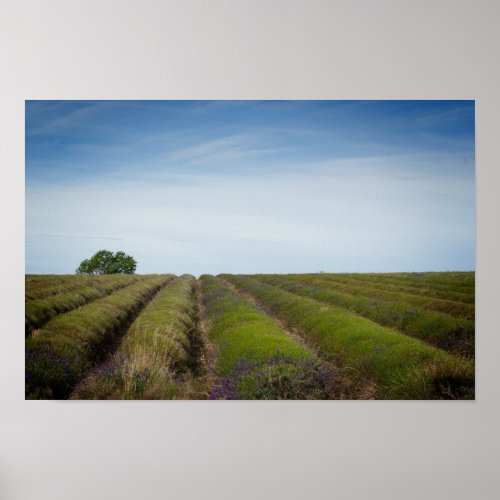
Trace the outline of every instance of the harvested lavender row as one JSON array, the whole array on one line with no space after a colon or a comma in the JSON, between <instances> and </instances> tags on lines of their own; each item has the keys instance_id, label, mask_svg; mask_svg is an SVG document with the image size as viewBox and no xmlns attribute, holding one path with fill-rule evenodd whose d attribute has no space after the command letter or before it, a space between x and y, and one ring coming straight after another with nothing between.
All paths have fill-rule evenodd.
<instances>
[{"instance_id":1,"label":"harvested lavender row","mask_svg":"<svg viewBox=\"0 0 500 500\"><path fill-rule=\"evenodd\" d=\"M144 278L134 275L107 275L79 280L80 286L72 288L61 288L63 292L50 295L43 298L27 301L25 304L25 335L29 335L34 330L40 327L58 314L70 311L85 304L102 297Z\"/></svg>"},{"instance_id":2,"label":"harvested lavender row","mask_svg":"<svg viewBox=\"0 0 500 500\"><path fill-rule=\"evenodd\" d=\"M173 278L169 276L156 276L142 280L112 294L68 313L59 315L48 322L42 330L38 330L35 335L26 340L25 388L26 398L45 399L62 399L67 397L75 384L93 364L106 350L106 346L111 344L115 339L116 335L158 290Z\"/></svg>"},{"instance_id":3,"label":"harvested lavender row","mask_svg":"<svg viewBox=\"0 0 500 500\"><path fill-rule=\"evenodd\" d=\"M75 286L80 287L91 279L91 276L61 275L25 275L25 301L41 298L50 295L67 291Z\"/></svg>"},{"instance_id":4,"label":"harvested lavender row","mask_svg":"<svg viewBox=\"0 0 500 500\"><path fill-rule=\"evenodd\" d=\"M364 379L376 385L376 397L382 399L439 399L444 398L463 399L474 398L474 363L462 358L452 356L440 350L427 345L420 341L379 325L367 319L341 308L331 306L275 288L267 284L247 276L223 275L225 279L255 297L291 327L297 328L312 342L316 343L324 353L333 356L341 366L349 370L353 378Z\"/></svg>"},{"instance_id":5,"label":"harvested lavender row","mask_svg":"<svg viewBox=\"0 0 500 500\"><path fill-rule=\"evenodd\" d=\"M310 350L293 339L277 326L272 319L258 311L255 307L233 292L221 281L211 276L205 275L200 278L202 287L205 310L211 325L209 332L210 340L216 345L218 352L216 371L220 381L211 389L210 399L323 399L335 397L337 373L331 369L326 368Z\"/></svg>"},{"instance_id":6,"label":"harvested lavender row","mask_svg":"<svg viewBox=\"0 0 500 500\"><path fill-rule=\"evenodd\" d=\"M141 278L139 275L114 274L102 275L65 275L57 276L45 275L39 276L35 275L27 276L25 280L25 302L41 299L55 295L62 294L84 287L99 285L105 286L106 283L117 278L127 279L131 282Z\"/></svg>"},{"instance_id":7,"label":"harvested lavender row","mask_svg":"<svg viewBox=\"0 0 500 500\"><path fill-rule=\"evenodd\" d=\"M191 358L191 337L196 326L194 316L195 298L194 294L195 278L190 275L185 275L170 282L141 312L130 326L118 349L111 358L97 367L83 379L72 394L72 399L171 399L181 395L182 390L175 380L176 375L185 372L189 369Z\"/></svg>"}]
</instances>

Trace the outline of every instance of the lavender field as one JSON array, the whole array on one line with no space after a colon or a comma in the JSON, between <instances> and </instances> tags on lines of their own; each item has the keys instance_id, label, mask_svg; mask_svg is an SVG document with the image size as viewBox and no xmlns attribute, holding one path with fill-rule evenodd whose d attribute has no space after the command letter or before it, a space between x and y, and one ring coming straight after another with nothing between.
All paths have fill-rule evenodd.
<instances>
[{"instance_id":1,"label":"lavender field","mask_svg":"<svg viewBox=\"0 0 500 500\"><path fill-rule=\"evenodd\" d=\"M60 275L26 275L26 382L26 399L152 399L269 400L292 399L474 399L475 383L474 352L475 277L473 272L437 273L331 274L203 275L197 279L191 275L112 275L90 276Z\"/></svg>"}]
</instances>

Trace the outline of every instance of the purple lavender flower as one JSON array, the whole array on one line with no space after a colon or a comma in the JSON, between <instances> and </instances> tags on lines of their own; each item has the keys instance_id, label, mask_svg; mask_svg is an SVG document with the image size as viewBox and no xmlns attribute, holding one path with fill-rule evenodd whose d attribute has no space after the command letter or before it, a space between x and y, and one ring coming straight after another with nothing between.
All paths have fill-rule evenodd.
<instances>
[{"instance_id":1,"label":"purple lavender flower","mask_svg":"<svg viewBox=\"0 0 500 500\"><path fill-rule=\"evenodd\" d=\"M313 358L293 357L277 351L274 356L263 361L244 359L237 363L228 375L223 378L218 385L214 386L210 392L209 399L312 399L329 399L332 393L332 389L335 385L337 374L334 370L324 367L319 361Z\"/></svg>"}]
</instances>

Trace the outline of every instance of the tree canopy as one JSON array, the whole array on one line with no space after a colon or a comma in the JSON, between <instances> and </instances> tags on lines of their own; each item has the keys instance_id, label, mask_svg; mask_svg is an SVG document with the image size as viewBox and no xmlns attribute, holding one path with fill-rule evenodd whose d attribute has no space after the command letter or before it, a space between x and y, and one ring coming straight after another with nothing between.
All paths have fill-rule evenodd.
<instances>
[{"instance_id":1,"label":"tree canopy","mask_svg":"<svg viewBox=\"0 0 500 500\"><path fill-rule=\"evenodd\" d=\"M134 274L137 264L136 260L122 251L117 251L116 253L106 250L100 250L94 254L91 258L83 260L76 270L76 274Z\"/></svg>"}]
</instances>

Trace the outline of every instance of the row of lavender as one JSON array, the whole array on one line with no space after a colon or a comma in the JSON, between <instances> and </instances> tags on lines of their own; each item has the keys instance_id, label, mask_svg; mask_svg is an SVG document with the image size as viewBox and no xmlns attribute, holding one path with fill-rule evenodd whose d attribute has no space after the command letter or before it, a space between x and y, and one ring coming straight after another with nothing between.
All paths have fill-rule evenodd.
<instances>
[{"instance_id":1,"label":"row of lavender","mask_svg":"<svg viewBox=\"0 0 500 500\"><path fill-rule=\"evenodd\" d=\"M197 333L197 320L195 316L196 288L196 281L192 275L184 275L169 282L144 308L129 327L116 351L104 362L96 366L78 385L71 395L72 399L168 399L185 397L186 387L184 376L197 362L191 358L198 353L194 347Z\"/></svg>"},{"instance_id":2,"label":"row of lavender","mask_svg":"<svg viewBox=\"0 0 500 500\"><path fill-rule=\"evenodd\" d=\"M26 394L27 398L126 399L325 399L432 399L441 398L468 399L474 397L474 366L472 362L434 348L324 300L330 281L339 284L334 276L302 276L302 286L294 286L296 277L261 275L257 277L225 275L216 278L206 275L197 280L188 275L179 278L160 276L135 277L135 282L70 312L56 316L26 340ZM74 281L53 277L45 295L42 287L30 293L46 297L57 296L56 287L74 287ZM447 282L438 283L439 291L446 294ZM465 298L468 285L464 282L460 292ZM282 330L285 325L292 333Z\"/></svg>"},{"instance_id":3,"label":"row of lavender","mask_svg":"<svg viewBox=\"0 0 500 500\"><path fill-rule=\"evenodd\" d=\"M25 350L25 387L26 397L32 399L60 399L68 397L74 386L95 363L103 359L119 339L123 330L160 288L164 286L173 278L169 274L160 276L149 276L138 280L109 295L66 313L57 315L26 339Z\"/></svg>"},{"instance_id":4,"label":"row of lavender","mask_svg":"<svg viewBox=\"0 0 500 500\"><path fill-rule=\"evenodd\" d=\"M321 356L329 358L341 369L344 384L354 388L355 397L372 397L380 399L474 399L475 374L473 362L463 357L451 355L420 340L403 334L392 328L382 326L350 310L309 297L300 289L286 291L277 277L230 275L222 275L223 278L256 299L274 315L286 323L287 327L295 330L312 345L317 347Z\"/></svg>"},{"instance_id":5,"label":"row of lavender","mask_svg":"<svg viewBox=\"0 0 500 500\"><path fill-rule=\"evenodd\" d=\"M402 302L425 309L440 312L461 318L474 319L475 305L474 306L475 296L474 289L466 291L460 285L446 285L421 282L414 283L414 280L394 280L382 274L377 281L368 275L340 275L320 273L318 274L284 275L274 275L278 277L292 279L297 282L317 285L340 291L352 295L378 299L385 302Z\"/></svg>"},{"instance_id":6,"label":"row of lavender","mask_svg":"<svg viewBox=\"0 0 500 500\"><path fill-rule=\"evenodd\" d=\"M137 275L111 275L89 276L69 276L53 277L27 277L26 282L25 319L25 336L31 335L33 331L42 326L58 314L70 311L104 296L144 278ZM44 282L48 285L44 288Z\"/></svg>"},{"instance_id":7,"label":"row of lavender","mask_svg":"<svg viewBox=\"0 0 500 500\"><path fill-rule=\"evenodd\" d=\"M26 397L37 399L63 398L84 399L170 399L174 398L219 399L322 399L339 397L339 374L331 365L319 359L311 349L282 330L274 321L228 287L222 280L206 275L198 281L191 276L176 278L164 276L144 279L121 290L68 313L58 315L26 341ZM208 335L204 340L199 325L198 306L203 309ZM206 358L209 345L212 353L211 363L202 362L200 358Z\"/></svg>"},{"instance_id":8,"label":"row of lavender","mask_svg":"<svg viewBox=\"0 0 500 500\"><path fill-rule=\"evenodd\" d=\"M365 285L361 280L354 285L345 279L327 275L256 275L255 278L272 286L331 305L350 310L379 324L396 330L402 333L419 339L453 354L473 358L475 350L474 304L440 299L436 300L426 296L407 293L402 286L398 292L370 288L370 280Z\"/></svg>"},{"instance_id":9,"label":"row of lavender","mask_svg":"<svg viewBox=\"0 0 500 500\"><path fill-rule=\"evenodd\" d=\"M214 368L217 376L217 382L211 389L209 397L215 399L332 399L342 397L338 371L330 364L319 359L311 348L281 329L276 322L235 291L231 290L220 278L205 275L200 278L206 319L209 323L209 341L214 344L217 354Z\"/></svg>"}]
</instances>

